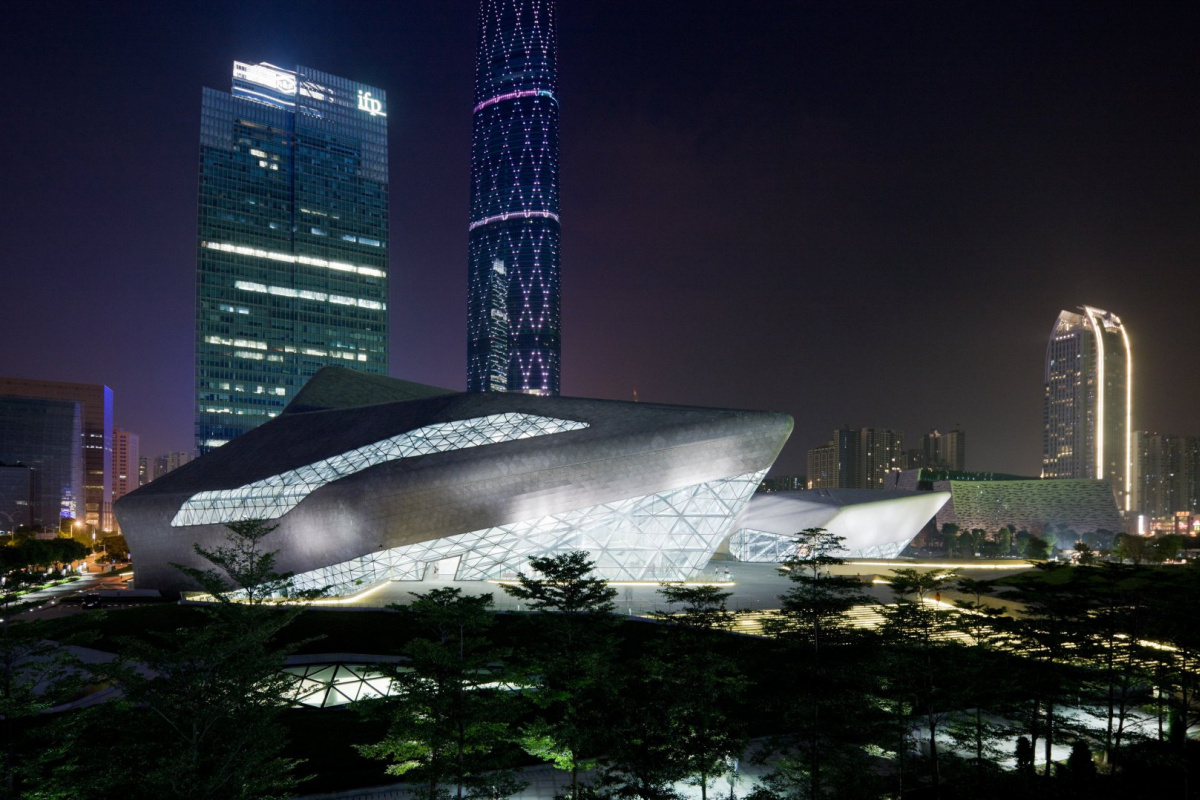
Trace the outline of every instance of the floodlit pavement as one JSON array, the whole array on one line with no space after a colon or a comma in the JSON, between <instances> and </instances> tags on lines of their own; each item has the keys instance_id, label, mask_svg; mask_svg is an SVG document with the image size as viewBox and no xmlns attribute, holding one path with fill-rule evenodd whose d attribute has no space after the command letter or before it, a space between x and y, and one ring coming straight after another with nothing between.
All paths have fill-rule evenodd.
<instances>
[{"instance_id":1,"label":"floodlit pavement","mask_svg":"<svg viewBox=\"0 0 1200 800\"><path fill-rule=\"evenodd\" d=\"M714 560L696 581L716 583L732 593L727 605L729 611L760 611L779 607L779 596L790 589L790 581L773 565ZM393 604L405 605L412 601L412 593L423 593L435 588L455 587L469 595L492 593L496 608L503 610L519 610L522 604L505 593L499 583L491 581L456 581L442 577L433 577L430 569L430 576L421 581L394 581L372 587L354 596L320 601L319 605L334 608L381 608ZM1030 565L1025 561L934 563L872 560L848 563L832 568L831 573L856 577L862 582L864 591L877 602L891 603L893 595L886 581L894 568L915 566L920 569L939 570L957 569L962 577L990 580L1029 569ZM618 593L616 603L619 611L632 615L673 610L658 593L659 583L636 583L612 582ZM946 591L941 598L947 602L967 598L953 591Z\"/></svg>"}]
</instances>

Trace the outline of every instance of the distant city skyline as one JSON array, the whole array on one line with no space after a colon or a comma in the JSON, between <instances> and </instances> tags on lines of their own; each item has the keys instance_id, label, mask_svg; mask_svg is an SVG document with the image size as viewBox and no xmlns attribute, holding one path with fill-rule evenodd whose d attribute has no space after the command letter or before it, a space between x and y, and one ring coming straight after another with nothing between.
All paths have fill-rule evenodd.
<instances>
[{"instance_id":1,"label":"distant city skyline","mask_svg":"<svg viewBox=\"0 0 1200 800\"><path fill-rule=\"evenodd\" d=\"M787 411L797 426L774 470L802 474L807 450L848 418L922 432L934 420L959 422L971 435L971 468L1016 474L1039 473L1047 327L1059 310L1082 304L1116 310L1129 328L1135 360L1134 428L1200 436L1197 369L1200 331L1164 312L1168 300L1200 296L1200 117L1195 6L886 6L856 2L754 3L731 15L725 3L650 4L616 0L560 7L556 21L562 97L561 211L569 222L563 248L562 394ZM112 386L116 423L139 433L148 454L192 449L197 133L201 86L223 86L233 59L313 65L387 91L389 153L390 375L455 389L465 388L465 269L478 2L311 5L215 2L125 8L68 1L52 16L31 5L8 9L16 38L0 55L10 89L3 161L6 185L3 338L0 374ZM105 80L79 80L80 64Z\"/></svg>"}]
</instances>

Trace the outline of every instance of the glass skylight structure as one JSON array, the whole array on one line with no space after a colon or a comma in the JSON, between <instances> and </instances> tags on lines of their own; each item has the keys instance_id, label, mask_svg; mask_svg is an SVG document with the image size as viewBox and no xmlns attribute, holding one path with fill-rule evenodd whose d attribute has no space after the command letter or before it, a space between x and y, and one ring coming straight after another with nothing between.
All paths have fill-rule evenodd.
<instances>
[{"instance_id":1,"label":"glass skylight structure","mask_svg":"<svg viewBox=\"0 0 1200 800\"><path fill-rule=\"evenodd\" d=\"M394 693L391 678L381 673L378 666L340 663L323 663L319 664L286 666L283 671L294 679L293 699L297 705L319 708L335 707L370 698L387 696Z\"/></svg>"},{"instance_id":2,"label":"glass skylight structure","mask_svg":"<svg viewBox=\"0 0 1200 800\"><path fill-rule=\"evenodd\" d=\"M469 239L468 391L513 391L558 395L560 379L560 340L559 109L557 96L555 0L482 0L480 8L472 146Z\"/></svg>"},{"instance_id":3,"label":"glass skylight structure","mask_svg":"<svg viewBox=\"0 0 1200 800\"><path fill-rule=\"evenodd\" d=\"M597 574L609 580L652 581L677 581L695 577L703 568L767 472L762 471L603 504L368 554L360 558L295 576L297 590L328 589L332 595L350 594L386 580L422 580L428 563L459 556L455 580L473 580L515 578L519 572L528 570L528 557L575 550L588 550Z\"/></svg>"},{"instance_id":4,"label":"glass skylight structure","mask_svg":"<svg viewBox=\"0 0 1200 800\"><path fill-rule=\"evenodd\" d=\"M289 511L315 490L331 482L388 461L588 428L587 423L518 413L510 413L429 425L351 450L335 456L232 489L199 492L186 501L172 521L172 527L234 522L253 519L276 519Z\"/></svg>"},{"instance_id":5,"label":"glass skylight structure","mask_svg":"<svg viewBox=\"0 0 1200 800\"><path fill-rule=\"evenodd\" d=\"M755 563L777 563L801 554L795 536L744 528L735 532L730 538L729 547L731 555L739 561ZM874 542L852 550L846 549L832 554L839 558L854 559L871 558L888 559L897 558L913 537L907 536L900 539L882 542Z\"/></svg>"},{"instance_id":6,"label":"glass skylight structure","mask_svg":"<svg viewBox=\"0 0 1200 800\"><path fill-rule=\"evenodd\" d=\"M388 243L387 106L384 91L304 67L289 68L234 62L232 93L205 89L202 95L195 365L197 450L202 454L278 415L306 380L324 365L338 365L386 375L388 358Z\"/></svg>"}]
</instances>

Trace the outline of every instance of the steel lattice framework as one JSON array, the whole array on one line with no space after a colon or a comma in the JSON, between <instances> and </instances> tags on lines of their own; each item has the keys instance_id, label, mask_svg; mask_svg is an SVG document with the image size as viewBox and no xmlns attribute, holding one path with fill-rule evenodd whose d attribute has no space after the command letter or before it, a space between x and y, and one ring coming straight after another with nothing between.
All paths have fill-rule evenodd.
<instances>
[{"instance_id":1,"label":"steel lattice framework","mask_svg":"<svg viewBox=\"0 0 1200 800\"><path fill-rule=\"evenodd\" d=\"M187 500L171 522L172 527L233 522L254 519L276 519L289 511L315 490L331 482L383 463L400 459L588 428L587 423L523 414L500 414L485 417L426 426L310 464L232 489L199 492Z\"/></svg>"},{"instance_id":2,"label":"steel lattice framework","mask_svg":"<svg viewBox=\"0 0 1200 800\"><path fill-rule=\"evenodd\" d=\"M469 247L468 391L518 391L557 396L560 382L560 339L559 108L557 98L555 0L481 0L472 145Z\"/></svg>"},{"instance_id":3,"label":"steel lattice framework","mask_svg":"<svg viewBox=\"0 0 1200 800\"><path fill-rule=\"evenodd\" d=\"M528 557L585 549L596 562L597 571L609 580L672 581L691 579L705 564L765 475L763 471L599 505L368 554L353 560L295 576L297 590L327 589L333 595L350 594L387 580L421 580L429 563L448 558L461 557L455 580L513 578L527 566Z\"/></svg>"}]
</instances>

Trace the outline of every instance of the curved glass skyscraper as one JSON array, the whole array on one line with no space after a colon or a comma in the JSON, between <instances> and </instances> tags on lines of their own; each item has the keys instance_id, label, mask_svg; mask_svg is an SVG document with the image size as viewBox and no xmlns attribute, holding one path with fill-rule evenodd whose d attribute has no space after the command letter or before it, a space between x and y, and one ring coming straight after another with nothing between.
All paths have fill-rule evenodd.
<instances>
[{"instance_id":1,"label":"curved glass skyscraper","mask_svg":"<svg viewBox=\"0 0 1200 800\"><path fill-rule=\"evenodd\" d=\"M1085 305L1078 313L1062 310L1053 328L1047 350L1044 391L1043 477L1106 479L1111 482L1120 510L1131 510L1133 456L1132 447L1132 359L1128 335L1117 315Z\"/></svg>"},{"instance_id":2,"label":"curved glass skyscraper","mask_svg":"<svg viewBox=\"0 0 1200 800\"><path fill-rule=\"evenodd\" d=\"M468 391L511 391L558 395L560 378L560 334L558 124L555 12L554 0L481 0L473 123L469 241Z\"/></svg>"}]
</instances>

